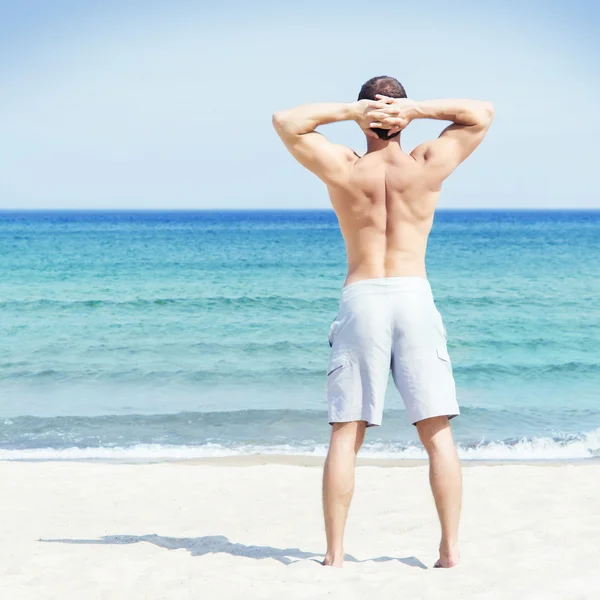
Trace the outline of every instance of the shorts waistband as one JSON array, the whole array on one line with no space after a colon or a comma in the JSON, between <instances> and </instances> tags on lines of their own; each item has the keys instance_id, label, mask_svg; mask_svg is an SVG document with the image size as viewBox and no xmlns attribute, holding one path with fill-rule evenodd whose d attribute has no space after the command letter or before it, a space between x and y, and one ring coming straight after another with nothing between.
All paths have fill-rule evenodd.
<instances>
[{"instance_id":1,"label":"shorts waistband","mask_svg":"<svg viewBox=\"0 0 600 600\"><path fill-rule=\"evenodd\" d=\"M341 295L343 299L363 293L382 293L425 292L431 294L431 287L429 282L425 277L390 277L366 279L354 282L347 285L342 289Z\"/></svg>"}]
</instances>

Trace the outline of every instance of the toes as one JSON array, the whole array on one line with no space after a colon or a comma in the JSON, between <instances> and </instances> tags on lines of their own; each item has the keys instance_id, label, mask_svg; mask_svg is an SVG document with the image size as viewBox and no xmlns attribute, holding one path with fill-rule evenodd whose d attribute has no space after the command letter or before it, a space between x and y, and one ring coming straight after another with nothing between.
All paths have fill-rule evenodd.
<instances>
[{"instance_id":1,"label":"toes","mask_svg":"<svg viewBox=\"0 0 600 600\"><path fill-rule=\"evenodd\" d=\"M445 561L440 558L434 565L433 568L439 568L446 569L455 567L458 563L458 561L449 560L445 560Z\"/></svg>"}]
</instances>

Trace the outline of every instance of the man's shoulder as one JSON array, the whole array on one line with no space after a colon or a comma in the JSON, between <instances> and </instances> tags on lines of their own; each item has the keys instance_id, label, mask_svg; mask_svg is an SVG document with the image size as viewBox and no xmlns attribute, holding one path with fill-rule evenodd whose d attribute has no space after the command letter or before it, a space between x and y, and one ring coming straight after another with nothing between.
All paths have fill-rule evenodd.
<instances>
[{"instance_id":1,"label":"man's shoulder","mask_svg":"<svg viewBox=\"0 0 600 600\"><path fill-rule=\"evenodd\" d=\"M355 162L361 158L359 154L351 148L342 144L332 144L333 149L337 154L342 156L350 162Z\"/></svg>"}]
</instances>

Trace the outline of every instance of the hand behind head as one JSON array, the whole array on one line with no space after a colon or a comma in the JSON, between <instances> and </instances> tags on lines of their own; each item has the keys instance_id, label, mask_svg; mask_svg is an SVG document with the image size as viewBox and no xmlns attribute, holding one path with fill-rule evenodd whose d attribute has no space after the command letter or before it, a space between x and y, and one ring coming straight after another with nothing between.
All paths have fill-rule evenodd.
<instances>
[{"instance_id":1,"label":"hand behind head","mask_svg":"<svg viewBox=\"0 0 600 600\"><path fill-rule=\"evenodd\" d=\"M377 101L371 102L370 110L367 113L370 119L369 127L373 128L390 130L395 135L408 126L412 118L412 110L414 106L414 102L408 99L402 98L391 98L377 94Z\"/></svg>"}]
</instances>

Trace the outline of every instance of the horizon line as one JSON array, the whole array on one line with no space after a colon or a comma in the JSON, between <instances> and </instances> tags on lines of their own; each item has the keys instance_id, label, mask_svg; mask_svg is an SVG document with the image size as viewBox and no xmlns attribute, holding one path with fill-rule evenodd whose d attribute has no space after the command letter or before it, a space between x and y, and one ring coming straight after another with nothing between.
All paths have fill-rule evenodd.
<instances>
[{"instance_id":1,"label":"horizon line","mask_svg":"<svg viewBox=\"0 0 600 600\"><path fill-rule=\"evenodd\" d=\"M18 213L65 212L130 212L145 212L149 213L156 212L308 212L334 212L333 208L296 208L286 207L284 208L0 208L0 213ZM446 207L436 209L435 213L442 212L600 212L600 207L506 207L458 207L454 208Z\"/></svg>"}]
</instances>

